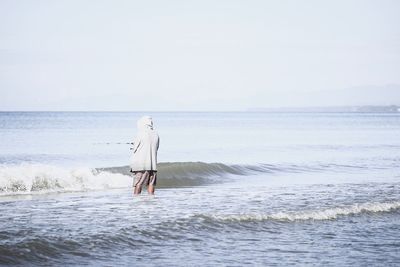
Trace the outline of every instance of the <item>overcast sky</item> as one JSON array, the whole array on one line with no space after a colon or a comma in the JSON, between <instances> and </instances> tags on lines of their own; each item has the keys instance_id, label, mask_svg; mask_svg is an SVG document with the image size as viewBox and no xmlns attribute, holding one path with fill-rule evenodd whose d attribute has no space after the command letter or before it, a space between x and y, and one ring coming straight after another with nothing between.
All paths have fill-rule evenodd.
<instances>
[{"instance_id":1,"label":"overcast sky","mask_svg":"<svg viewBox=\"0 0 400 267\"><path fill-rule=\"evenodd\" d=\"M308 106L366 104L400 104L400 1L375 0L311 1L234 1L230 0L168 1L83 1L32 1L0 0L0 110L243 110L253 107Z\"/></svg>"}]
</instances>

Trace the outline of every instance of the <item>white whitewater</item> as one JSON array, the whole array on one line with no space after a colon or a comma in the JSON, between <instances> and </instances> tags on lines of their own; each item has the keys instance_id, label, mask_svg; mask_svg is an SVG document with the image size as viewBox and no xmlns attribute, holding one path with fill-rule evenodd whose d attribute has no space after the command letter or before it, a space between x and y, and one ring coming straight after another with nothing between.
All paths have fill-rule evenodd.
<instances>
[{"instance_id":1,"label":"white whitewater","mask_svg":"<svg viewBox=\"0 0 400 267\"><path fill-rule=\"evenodd\" d=\"M400 208L400 201L393 201L395 202L373 203L359 203L348 206L331 208L320 210L311 211L288 212L281 212L269 214L249 214L227 215L206 215L205 217L217 220L224 221L233 221L244 222L257 221L272 220L293 221L316 220L329 220L336 219L341 216L355 215L368 212L374 213L381 212L389 212Z\"/></svg>"}]
</instances>

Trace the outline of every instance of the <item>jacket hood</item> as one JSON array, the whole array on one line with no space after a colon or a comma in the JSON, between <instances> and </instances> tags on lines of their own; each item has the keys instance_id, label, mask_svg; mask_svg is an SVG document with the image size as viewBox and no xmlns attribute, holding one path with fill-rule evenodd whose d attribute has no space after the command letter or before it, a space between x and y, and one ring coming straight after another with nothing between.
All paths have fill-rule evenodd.
<instances>
[{"instance_id":1,"label":"jacket hood","mask_svg":"<svg viewBox=\"0 0 400 267\"><path fill-rule=\"evenodd\" d=\"M151 117L149 116L142 116L137 122L137 126L139 130L143 130L148 129L153 130L153 122Z\"/></svg>"}]
</instances>

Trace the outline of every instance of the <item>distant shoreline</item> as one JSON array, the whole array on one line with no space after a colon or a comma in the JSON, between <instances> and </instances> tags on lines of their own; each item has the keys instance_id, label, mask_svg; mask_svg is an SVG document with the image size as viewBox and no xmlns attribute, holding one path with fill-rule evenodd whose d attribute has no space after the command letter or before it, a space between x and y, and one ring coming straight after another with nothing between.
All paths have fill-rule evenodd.
<instances>
[{"instance_id":1,"label":"distant shoreline","mask_svg":"<svg viewBox=\"0 0 400 267\"><path fill-rule=\"evenodd\" d=\"M306 113L311 112L315 112L338 113L400 113L400 106L396 105L379 106L371 105L365 106L343 106L321 107L296 107L290 108L286 107L276 108L253 108L246 110L249 112L302 112Z\"/></svg>"},{"instance_id":2,"label":"distant shoreline","mask_svg":"<svg viewBox=\"0 0 400 267\"><path fill-rule=\"evenodd\" d=\"M244 113L249 112L294 113L400 113L400 105L367 105L363 106L341 106L319 107L283 107L249 108L245 110L208 110L210 111L202 110L159 110L155 111L147 110L140 111L128 110L0 110L0 113L142 113L152 114L163 113Z\"/></svg>"}]
</instances>

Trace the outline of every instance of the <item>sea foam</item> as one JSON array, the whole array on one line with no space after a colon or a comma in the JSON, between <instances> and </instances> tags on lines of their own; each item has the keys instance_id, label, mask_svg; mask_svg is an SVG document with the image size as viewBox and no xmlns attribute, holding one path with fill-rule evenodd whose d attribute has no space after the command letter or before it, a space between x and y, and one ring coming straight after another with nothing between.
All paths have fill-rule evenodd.
<instances>
[{"instance_id":1,"label":"sea foam","mask_svg":"<svg viewBox=\"0 0 400 267\"><path fill-rule=\"evenodd\" d=\"M94 170L89 168L82 168L70 169L48 165L36 164L20 164L22 165L0 166L0 195L21 194L44 192L44 193L51 192L76 191L89 190L94 190L110 188L119 188L129 186L132 182L130 178L126 175Z\"/></svg>"},{"instance_id":2,"label":"sea foam","mask_svg":"<svg viewBox=\"0 0 400 267\"><path fill-rule=\"evenodd\" d=\"M329 208L320 210L313 210L294 212L280 212L268 214L244 214L222 215L205 215L206 218L221 221L234 221L241 222L262 221L268 220L291 221L320 220L332 220L342 216L355 215L365 213L369 213L388 212L396 210L400 208L400 201L393 201L395 202L371 203L354 204L349 206Z\"/></svg>"}]
</instances>

